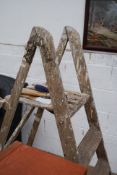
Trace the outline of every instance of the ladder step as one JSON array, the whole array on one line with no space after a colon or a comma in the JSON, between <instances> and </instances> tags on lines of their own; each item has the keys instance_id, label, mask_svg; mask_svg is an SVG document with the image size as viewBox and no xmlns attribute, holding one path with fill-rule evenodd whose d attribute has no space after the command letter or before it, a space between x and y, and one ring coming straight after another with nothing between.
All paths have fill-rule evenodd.
<instances>
[{"instance_id":1,"label":"ladder step","mask_svg":"<svg viewBox=\"0 0 117 175\"><path fill-rule=\"evenodd\" d=\"M65 92L66 97L68 102L68 112L70 117L72 117L80 108L81 107L88 101L89 97L89 95L82 93L83 94L76 92L66 91L68 92ZM53 111L53 107L52 104L48 104L42 103L38 101L38 103L35 99L35 97L31 96L23 96L21 97L20 97L19 101L24 103L29 104L36 107L40 107L46 109L50 111Z\"/></svg>"},{"instance_id":2,"label":"ladder step","mask_svg":"<svg viewBox=\"0 0 117 175\"><path fill-rule=\"evenodd\" d=\"M38 101L37 101L32 97L27 97L29 98L25 97L21 97L19 98L19 102L20 102L31 105L31 106L38 107L52 111L53 111L53 107L51 103L50 104L42 103Z\"/></svg>"},{"instance_id":3,"label":"ladder step","mask_svg":"<svg viewBox=\"0 0 117 175\"><path fill-rule=\"evenodd\" d=\"M110 175L110 168L108 162L104 160L100 159L99 159L96 165L93 170L93 174L98 175Z\"/></svg>"},{"instance_id":4,"label":"ladder step","mask_svg":"<svg viewBox=\"0 0 117 175\"><path fill-rule=\"evenodd\" d=\"M79 163L87 165L89 164L91 159L99 145L100 141L101 143L102 136L100 131L95 127L91 127L86 134L79 145L78 148Z\"/></svg>"},{"instance_id":5,"label":"ladder step","mask_svg":"<svg viewBox=\"0 0 117 175\"><path fill-rule=\"evenodd\" d=\"M85 104L88 100L90 96L87 94L75 92L68 91L66 97L67 95L68 106L68 110L70 118L71 117Z\"/></svg>"}]
</instances>

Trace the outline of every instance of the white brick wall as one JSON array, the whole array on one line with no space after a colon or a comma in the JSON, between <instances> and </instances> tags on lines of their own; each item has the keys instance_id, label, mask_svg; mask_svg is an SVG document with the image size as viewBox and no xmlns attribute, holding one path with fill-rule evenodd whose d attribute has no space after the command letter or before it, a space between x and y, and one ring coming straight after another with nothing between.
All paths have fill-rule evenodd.
<instances>
[{"instance_id":1,"label":"white brick wall","mask_svg":"<svg viewBox=\"0 0 117 175\"><path fill-rule=\"evenodd\" d=\"M92 53L88 54L85 54L89 72L92 87L97 110L98 112L99 120L103 135L110 163L113 170L113 171L117 172L116 165L116 155L117 151L116 147L117 143L117 129L116 125L117 117L116 119L117 110L116 106L117 92L116 85L117 87L117 75L116 73L117 67L116 65L117 55L107 54Z\"/></svg>"},{"instance_id":2,"label":"white brick wall","mask_svg":"<svg viewBox=\"0 0 117 175\"><path fill-rule=\"evenodd\" d=\"M81 39L83 34L83 22L84 8L85 0L61 0L63 1L57 0L40 1L34 0L35 1L30 0L30 1L22 0L18 1L14 0L12 2L5 0L0 2L3 5L0 5L0 69L0 73L10 76L15 77L19 68L24 52L24 47L20 44L25 44L29 36L32 26L42 26L48 29L53 35L56 47L62 31L63 26L70 25L77 29L77 31L80 33ZM107 151L111 165L112 170L117 173L117 156L116 158L117 150L117 126L116 128L117 117L116 119L117 111L117 55L113 54L93 52L91 53L85 52L85 57L89 73L92 88L97 110L99 115L99 119ZM39 129L35 139L34 146L39 147L42 149L61 155L62 155L62 152L59 138L53 115L45 111L44 113L44 117L41 122L41 125ZM79 90L78 86L75 73L73 64L70 52L66 52L64 59L60 67L61 73L63 76L64 85L66 89ZM73 126L77 142L78 144L84 135L88 128L88 125L86 121L86 116L83 107L72 119ZM28 83L35 82L44 82L45 78L39 51L37 51L27 79ZM23 139L26 143L27 136L31 127L32 117L25 126L23 133ZM44 10L47 12L43 15ZM11 43L11 46L6 44Z\"/></svg>"}]
</instances>

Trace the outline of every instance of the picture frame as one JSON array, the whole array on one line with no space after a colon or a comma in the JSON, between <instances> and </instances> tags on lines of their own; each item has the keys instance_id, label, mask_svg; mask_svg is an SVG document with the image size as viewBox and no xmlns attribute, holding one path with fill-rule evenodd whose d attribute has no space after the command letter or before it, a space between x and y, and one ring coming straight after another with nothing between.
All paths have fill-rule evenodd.
<instances>
[{"instance_id":1,"label":"picture frame","mask_svg":"<svg viewBox=\"0 0 117 175\"><path fill-rule=\"evenodd\" d=\"M117 53L117 0L86 0L85 11L84 29L83 42L83 49L92 51L96 51L113 52Z\"/></svg>"}]
</instances>

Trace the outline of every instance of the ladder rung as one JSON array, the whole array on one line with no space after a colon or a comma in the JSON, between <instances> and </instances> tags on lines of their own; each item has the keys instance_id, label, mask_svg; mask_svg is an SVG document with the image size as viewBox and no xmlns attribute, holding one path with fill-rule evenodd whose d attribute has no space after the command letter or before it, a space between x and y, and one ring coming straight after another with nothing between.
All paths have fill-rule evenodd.
<instances>
[{"instance_id":1,"label":"ladder rung","mask_svg":"<svg viewBox=\"0 0 117 175\"><path fill-rule=\"evenodd\" d=\"M79 162L83 164L88 165L91 159L99 145L100 142L102 138L101 132L96 129L96 127L91 127L93 128L90 128L79 145L78 148L78 150Z\"/></svg>"},{"instance_id":2,"label":"ladder rung","mask_svg":"<svg viewBox=\"0 0 117 175\"><path fill-rule=\"evenodd\" d=\"M93 174L98 175L109 175L110 173L110 168L108 162L105 160L99 159L96 165L93 170Z\"/></svg>"},{"instance_id":3,"label":"ladder rung","mask_svg":"<svg viewBox=\"0 0 117 175\"><path fill-rule=\"evenodd\" d=\"M87 94L75 92L67 92L67 96L68 106L69 116L71 117L85 104L88 100L90 96Z\"/></svg>"}]
</instances>

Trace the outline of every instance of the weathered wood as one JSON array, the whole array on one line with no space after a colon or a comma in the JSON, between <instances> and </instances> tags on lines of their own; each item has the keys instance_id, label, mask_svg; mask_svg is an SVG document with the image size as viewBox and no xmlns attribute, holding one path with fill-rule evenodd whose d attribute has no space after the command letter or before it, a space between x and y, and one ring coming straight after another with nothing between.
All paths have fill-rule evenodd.
<instances>
[{"instance_id":1,"label":"weathered wood","mask_svg":"<svg viewBox=\"0 0 117 175\"><path fill-rule=\"evenodd\" d=\"M33 124L30 135L29 136L27 144L31 146L32 146L33 143L38 129L38 127L40 123L43 113L44 109L40 108L38 108L36 115L35 113L35 118Z\"/></svg>"},{"instance_id":2,"label":"weathered wood","mask_svg":"<svg viewBox=\"0 0 117 175\"><path fill-rule=\"evenodd\" d=\"M38 27L34 27L27 45L26 51L18 74L11 94L11 98L7 101L9 106L10 107L6 110L6 114L1 128L0 137L0 147L4 146L15 111L19 100L26 103L39 108L36 117L34 121L32 130L29 138L28 143L32 145L33 141L39 125L42 115L44 109L53 110L60 138L63 151L65 158L77 162L88 164L94 152L96 151L98 159L103 159L104 163L101 161L95 166L98 171L98 167L108 165L108 170L110 173L110 168L107 155L105 150L102 136L98 120L98 117L94 101L90 82L87 69L80 42L79 34L71 27L65 27L60 41L57 50L55 51L54 45L52 37L49 32L42 28ZM35 52L37 46L39 47L46 76L48 88L50 93L52 104L49 105L37 102L33 99L27 99L23 97L20 97L21 92ZM75 93L69 93L64 91L63 85L59 68L59 65L67 45L67 42L69 42L72 53L78 81L80 86L81 93L83 93L83 97ZM70 117L84 104L90 129L80 144L77 152L77 148L73 130Z\"/></svg>"},{"instance_id":3,"label":"weathered wood","mask_svg":"<svg viewBox=\"0 0 117 175\"><path fill-rule=\"evenodd\" d=\"M27 120L28 120L34 109L34 107L29 107L29 108L25 113L22 118L20 122L14 131L11 136L6 143L4 147L6 148L8 146L14 141L23 127Z\"/></svg>"},{"instance_id":4,"label":"weathered wood","mask_svg":"<svg viewBox=\"0 0 117 175\"><path fill-rule=\"evenodd\" d=\"M85 106L88 119L90 126L93 124L94 126L95 124L97 128L99 125L98 121L97 112L95 106L95 104L93 98L90 82L88 74L88 72L87 68L83 54L82 48L81 46L79 34L71 27L66 27L67 29L67 35L69 39L70 47L71 49L74 62L74 64L76 71L77 77L80 87L81 92L84 93L89 94L90 96L90 100L86 104ZM88 106L86 105L89 104Z\"/></svg>"},{"instance_id":5,"label":"weathered wood","mask_svg":"<svg viewBox=\"0 0 117 175\"><path fill-rule=\"evenodd\" d=\"M85 103L86 103L89 98L89 95L82 93L83 94L76 92L67 91L66 93L65 91L66 100L67 98L68 108L68 113L71 118ZM27 97L23 96L25 97L21 97L20 96L19 101L26 104L30 104L32 106L39 107L44 109L48 109L46 110L50 111L54 112L54 109L52 104L48 104L42 103L38 101L34 100L36 99L31 97Z\"/></svg>"},{"instance_id":6,"label":"weathered wood","mask_svg":"<svg viewBox=\"0 0 117 175\"><path fill-rule=\"evenodd\" d=\"M4 99L0 97L0 108L4 106L3 105L5 104L5 99Z\"/></svg>"},{"instance_id":7,"label":"weathered wood","mask_svg":"<svg viewBox=\"0 0 117 175\"><path fill-rule=\"evenodd\" d=\"M94 172L95 167L88 166L88 170L87 175L96 175L94 174L98 175L96 174L101 175L97 172ZM116 174L112 172L109 174L110 175L117 175L117 174ZM105 175L108 175L108 174L108 171L107 174ZM102 162L102 164L103 164L103 163Z\"/></svg>"},{"instance_id":8,"label":"weathered wood","mask_svg":"<svg viewBox=\"0 0 117 175\"><path fill-rule=\"evenodd\" d=\"M19 98L21 91L22 87L23 88L26 76L29 69L29 65L23 58L22 64L20 68L19 72L17 76L18 77L15 82L13 89L11 93L11 97L13 97L9 99L9 107L6 111L4 119L1 127L0 136L0 147L2 148L5 143L6 140L8 135L9 131L13 118L18 102L18 98Z\"/></svg>"},{"instance_id":9,"label":"weathered wood","mask_svg":"<svg viewBox=\"0 0 117 175\"><path fill-rule=\"evenodd\" d=\"M33 28L26 48L26 52L23 58L21 66L19 71L17 75L17 76L13 89L11 93L11 97L9 100L9 104L10 108L6 110L5 116L1 127L0 136L0 148L2 149L4 145L8 135L9 131L14 115L18 102L18 100L25 82L25 80L27 76L30 66L31 63L33 59L33 57L35 53L36 47L37 42L38 44L38 46L42 47L42 50L45 55L46 60L47 59L51 58L49 54L50 53L49 50L50 49L49 47L47 48L51 42L52 38L50 34L45 30L42 28Z\"/></svg>"},{"instance_id":10,"label":"weathered wood","mask_svg":"<svg viewBox=\"0 0 117 175\"><path fill-rule=\"evenodd\" d=\"M62 57L64 53L68 42L68 38L66 34L66 28L65 26L60 40L58 46L56 50L56 61L55 59L56 63L57 64L59 65L61 61Z\"/></svg>"},{"instance_id":11,"label":"weathered wood","mask_svg":"<svg viewBox=\"0 0 117 175\"><path fill-rule=\"evenodd\" d=\"M102 159L108 162L107 155L106 151L104 146L103 139L102 139L96 151L98 159Z\"/></svg>"},{"instance_id":12,"label":"weathered wood","mask_svg":"<svg viewBox=\"0 0 117 175\"><path fill-rule=\"evenodd\" d=\"M19 72L18 72L16 80L14 84L13 89L11 93L11 98L9 100L9 106L10 106L6 111L4 119L1 127L0 136L0 148L2 149L6 141L10 128L14 115L16 108L18 104L18 100L21 93L22 89L24 86L25 80L27 76L33 57L35 53L36 48L35 41L35 30L33 29L28 43L26 48L26 52L23 58L22 63L20 67Z\"/></svg>"},{"instance_id":13,"label":"weathered wood","mask_svg":"<svg viewBox=\"0 0 117 175\"><path fill-rule=\"evenodd\" d=\"M52 111L53 111L53 107L52 104L48 104L42 103L38 101L37 101L33 98L34 99L30 99L25 97L20 97L19 100L22 104L23 103L28 104L32 106L41 108L46 109Z\"/></svg>"},{"instance_id":14,"label":"weathered wood","mask_svg":"<svg viewBox=\"0 0 117 175\"><path fill-rule=\"evenodd\" d=\"M102 137L101 132L94 127L90 128L89 130L84 137L78 147L78 150L79 162L82 164L88 165L90 163L91 159L99 145L101 141Z\"/></svg>"},{"instance_id":15,"label":"weathered wood","mask_svg":"<svg viewBox=\"0 0 117 175\"><path fill-rule=\"evenodd\" d=\"M67 92L66 96L68 105L68 112L70 117L72 117L84 104L88 101L89 97L89 95L82 93L83 94L76 92L78 93L74 92L69 92L71 91Z\"/></svg>"},{"instance_id":16,"label":"weathered wood","mask_svg":"<svg viewBox=\"0 0 117 175\"><path fill-rule=\"evenodd\" d=\"M75 139L69 115L68 114L68 108L66 98L65 96L62 82L59 69L54 60L53 58L51 61L47 61L43 59L43 63L46 76L47 82L48 87L52 101L53 106L54 110L55 118L58 129L61 142L65 158L77 162L78 160L76 145ZM42 59L43 57L43 52L42 54ZM55 53L52 54L55 55Z\"/></svg>"},{"instance_id":17,"label":"weathered wood","mask_svg":"<svg viewBox=\"0 0 117 175\"><path fill-rule=\"evenodd\" d=\"M103 160L104 159L99 159L95 167L92 172L94 175L111 175L110 168L108 165L108 162Z\"/></svg>"},{"instance_id":18,"label":"weathered wood","mask_svg":"<svg viewBox=\"0 0 117 175\"><path fill-rule=\"evenodd\" d=\"M79 81L80 89L82 93L85 93L90 95L90 99L88 101L85 105L85 109L87 116L87 117L89 124L90 127L93 126L97 127L100 131L99 121L98 123L98 117L96 109L95 104L93 97L91 86L88 74L88 72L87 68L83 54L82 48L81 46L80 39L79 35L76 30L75 30L71 27L66 27L68 39L70 44L70 46L72 53L73 58L76 71L78 80ZM103 138L101 142L101 147L98 147L96 152L98 157L102 157L109 163L106 151L104 147L104 145Z\"/></svg>"}]
</instances>

